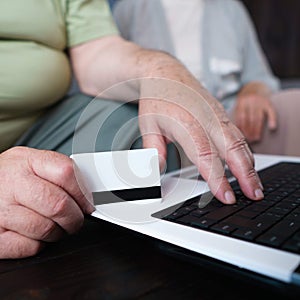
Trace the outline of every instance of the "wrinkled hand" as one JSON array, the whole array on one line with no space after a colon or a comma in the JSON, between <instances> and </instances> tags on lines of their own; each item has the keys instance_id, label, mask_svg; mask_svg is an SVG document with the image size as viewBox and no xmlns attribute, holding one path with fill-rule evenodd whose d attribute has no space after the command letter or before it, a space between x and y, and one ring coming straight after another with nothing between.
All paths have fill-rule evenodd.
<instances>
[{"instance_id":1,"label":"wrinkled hand","mask_svg":"<svg viewBox=\"0 0 300 300\"><path fill-rule=\"evenodd\" d=\"M221 201L225 203L235 203L235 197L224 173L223 159L225 161L238 181L243 191L248 198L258 200L263 198L262 186L259 178L254 168L254 160L244 137L239 130L228 118L221 104L204 90L200 93L178 82L162 79L151 79L142 83L142 96L139 102L139 121L144 147L156 147L163 162L166 158L167 153L166 146L169 141L178 142L182 147L188 157L198 168L200 173L208 183L213 194Z\"/></svg>"},{"instance_id":2,"label":"wrinkled hand","mask_svg":"<svg viewBox=\"0 0 300 300\"><path fill-rule=\"evenodd\" d=\"M242 132L246 138L249 143L261 141L263 129L264 128L265 120L267 120L267 125L270 130L275 130L277 126L277 122L276 113L271 101L270 101L268 96L259 94L254 92L252 93L242 93L237 99L237 103L234 112L234 117L235 123Z\"/></svg>"},{"instance_id":3,"label":"wrinkled hand","mask_svg":"<svg viewBox=\"0 0 300 300\"><path fill-rule=\"evenodd\" d=\"M84 213L91 213L94 209L87 199L90 196L80 188L75 177L73 163L71 159L61 154L49 151L44 151L21 147L17 147L4 152L0 156L0 176L1 180L0 193L0 258L18 258L30 256L36 254L43 246L44 242L51 242L57 240L67 233L71 234L77 231L81 227L84 217Z\"/></svg>"}]
</instances>

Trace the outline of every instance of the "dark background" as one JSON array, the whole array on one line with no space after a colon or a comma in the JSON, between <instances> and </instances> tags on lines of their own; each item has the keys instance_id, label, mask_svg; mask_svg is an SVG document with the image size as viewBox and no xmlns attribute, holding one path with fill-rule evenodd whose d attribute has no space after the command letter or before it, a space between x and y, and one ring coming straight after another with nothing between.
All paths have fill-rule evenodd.
<instances>
[{"instance_id":1,"label":"dark background","mask_svg":"<svg viewBox=\"0 0 300 300\"><path fill-rule=\"evenodd\" d=\"M241 0L247 7L255 26L263 49L268 59L274 74L283 79L300 79L300 0Z\"/></svg>"}]
</instances>

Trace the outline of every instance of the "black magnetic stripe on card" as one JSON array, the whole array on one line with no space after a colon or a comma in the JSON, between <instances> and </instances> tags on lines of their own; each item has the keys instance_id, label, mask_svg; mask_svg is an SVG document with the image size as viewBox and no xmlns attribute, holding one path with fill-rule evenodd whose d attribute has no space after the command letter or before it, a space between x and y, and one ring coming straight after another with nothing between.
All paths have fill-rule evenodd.
<instances>
[{"instance_id":1,"label":"black magnetic stripe on card","mask_svg":"<svg viewBox=\"0 0 300 300\"><path fill-rule=\"evenodd\" d=\"M111 203L115 203L125 201L132 201L139 200L152 199L161 198L161 187L159 186L154 186L152 187L138 188L108 191L93 192L92 195L93 194L94 205L106 204Z\"/></svg>"}]
</instances>

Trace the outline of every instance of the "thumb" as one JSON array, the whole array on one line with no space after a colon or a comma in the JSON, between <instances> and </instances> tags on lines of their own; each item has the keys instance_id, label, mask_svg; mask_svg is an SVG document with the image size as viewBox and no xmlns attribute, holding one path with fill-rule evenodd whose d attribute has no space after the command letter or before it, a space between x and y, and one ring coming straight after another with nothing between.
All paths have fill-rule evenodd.
<instances>
[{"instance_id":1,"label":"thumb","mask_svg":"<svg viewBox=\"0 0 300 300\"><path fill-rule=\"evenodd\" d=\"M146 134L145 136L144 134L142 138L143 142L143 147L146 148L156 148L158 151L159 161L160 171L162 172L164 171L166 167L167 149L167 144L165 139L162 135L156 134Z\"/></svg>"}]
</instances>

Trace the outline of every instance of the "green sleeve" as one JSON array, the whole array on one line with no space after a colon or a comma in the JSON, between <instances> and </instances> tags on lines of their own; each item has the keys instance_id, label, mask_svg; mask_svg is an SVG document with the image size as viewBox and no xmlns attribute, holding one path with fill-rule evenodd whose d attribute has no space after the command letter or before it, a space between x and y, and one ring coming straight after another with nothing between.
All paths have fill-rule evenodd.
<instances>
[{"instance_id":1,"label":"green sleeve","mask_svg":"<svg viewBox=\"0 0 300 300\"><path fill-rule=\"evenodd\" d=\"M110 9L106 0L68 0L67 5L66 16L66 27L68 40L67 43L68 47L72 47L85 42L105 36L110 35L119 35L118 31L111 14Z\"/></svg>"}]
</instances>

